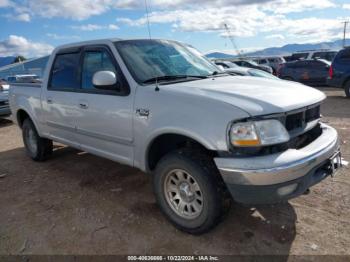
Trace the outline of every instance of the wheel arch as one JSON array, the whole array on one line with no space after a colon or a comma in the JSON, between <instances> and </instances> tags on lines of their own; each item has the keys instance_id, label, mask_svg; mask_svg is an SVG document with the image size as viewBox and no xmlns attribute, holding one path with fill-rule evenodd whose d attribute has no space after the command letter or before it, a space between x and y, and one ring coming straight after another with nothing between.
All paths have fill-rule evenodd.
<instances>
[{"instance_id":1,"label":"wheel arch","mask_svg":"<svg viewBox=\"0 0 350 262\"><path fill-rule=\"evenodd\" d=\"M33 123L38 133L39 131L39 130L35 120L34 121L34 117L26 110L22 108L19 108L16 113L16 120L19 127L22 128L24 120L29 118Z\"/></svg>"},{"instance_id":2,"label":"wheel arch","mask_svg":"<svg viewBox=\"0 0 350 262\"><path fill-rule=\"evenodd\" d=\"M145 155L145 163L146 171L149 172L153 171L161 158L168 153L173 151L177 149L186 147L203 152L213 157L217 155L217 151L213 150L209 145L202 140L194 137L188 134L173 132L164 132L166 133L161 133L153 137L148 144Z\"/></svg>"}]
</instances>

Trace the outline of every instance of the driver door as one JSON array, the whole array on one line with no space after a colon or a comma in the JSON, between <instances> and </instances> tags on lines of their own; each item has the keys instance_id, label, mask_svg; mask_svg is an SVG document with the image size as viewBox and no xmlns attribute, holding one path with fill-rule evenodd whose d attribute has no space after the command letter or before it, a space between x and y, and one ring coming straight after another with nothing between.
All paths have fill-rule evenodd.
<instances>
[{"instance_id":1,"label":"driver door","mask_svg":"<svg viewBox=\"0 0 350 262\"><path fill-rule=\"evenodd\" d=\"M79 113L77 117L77 136L82 149L89 152L123 163L132 165L133 151L132 108L133 108L132 98L128 84L121 71L109 47L105 46L84 48L82 56L81 81L81 88L77 104ZM105 90L95 88L92 82L93 76L97 71L111 71L116 74L117 82L114 89L109 88Z\"/></svg>"}]
</instances>

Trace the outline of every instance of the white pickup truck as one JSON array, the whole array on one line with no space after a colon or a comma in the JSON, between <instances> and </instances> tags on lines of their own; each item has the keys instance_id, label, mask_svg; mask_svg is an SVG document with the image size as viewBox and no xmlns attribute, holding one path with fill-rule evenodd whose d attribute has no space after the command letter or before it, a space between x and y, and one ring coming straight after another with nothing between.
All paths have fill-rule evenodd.
<instances>
[{"instance_id":1,"label":"white pickup truck","mask_svg":"<svg viewBox=\"0 0 350 262\"><path fill-rule=\"evenodd\" d=\"M336 130L320 122L320 105L325 98L323 93L300 84L287 81L249 77L231 76L226 74L190 46L173 41L161 40L126 40L110 39L65 45L55 49L50 57L42 84L13 84L10 89L10 104L14 119L22 130L26 152L33 160L40 161L47 159L52 154L52 141L56 141L84 151L134 167L151 174L157 202L166 217L180 229L193 234L199 234L207 231L217 224L224 208L223 203L228 191L236 202L251 204L276 203L301 195L314 185L333 173L341 164L338 137Z\"/></svg>"}]
</instances>

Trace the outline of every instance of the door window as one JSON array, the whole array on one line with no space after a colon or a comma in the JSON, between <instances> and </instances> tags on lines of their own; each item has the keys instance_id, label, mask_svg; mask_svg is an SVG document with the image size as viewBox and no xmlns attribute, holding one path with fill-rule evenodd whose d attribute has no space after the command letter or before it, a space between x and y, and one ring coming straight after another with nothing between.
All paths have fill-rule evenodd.
<instances>
[{"instance_id":1,"label":"door window","mask_svg":"<svg viewBox=\"0 0 350 262\"><path fill-rule=\"evenodd\" d=\"M84 55L83 65L82 72L82 89L95 90L96 90L92 82L93 77L96 72L101 71L111 71L115 73L117 76L117 72L112 60L111 57L107 51L103 50L98 50L100 51L86 51Z\"/></svg>"},{"instance_id":2,"label":"door window","mask_svg":"<svg viewBox=\"0 0 350 262\"><path fill-rule=\"evenodd\" d=\"M80 53L66 53L64 54L58 54L53 65L51 73L50 89L75 89L79 88L80 84L79 77L77 73L79 67L79 63Z\"/></svg>"}]
</instances>

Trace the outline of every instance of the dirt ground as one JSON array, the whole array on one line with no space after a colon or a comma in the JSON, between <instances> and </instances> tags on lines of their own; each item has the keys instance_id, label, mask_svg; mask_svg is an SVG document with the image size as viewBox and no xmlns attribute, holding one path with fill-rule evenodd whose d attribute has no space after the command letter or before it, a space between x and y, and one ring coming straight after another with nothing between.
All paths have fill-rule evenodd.
<instances>
[{"instance_id":1,"label":"dirt ground","mask_svg":"<svg viewBox=\"0 0 350 262\"><path fill-rule=\"evenodd\" d=\"M218 255L239 254L309 254L350 255L350 168L345 168L334 178L329 178L312 188L310 195L304 195L285 204L269 206L249 207L234 204L222 223L212 231L202 236L192 236L178 231L164 218L155 203L150 181L150 177L137 170L79 151L57 145L53 157L46 162L38 163L31 161L24 153L20 130L9 121L1 121L0 129L0 254L177 254L214 254ZM329 97L321 110L325 121L337 128L341 136L343 156L346 160L350 160L350 100L346 99L342 90L327 88L323 88Z\"/></svg>"}]
</instances>

